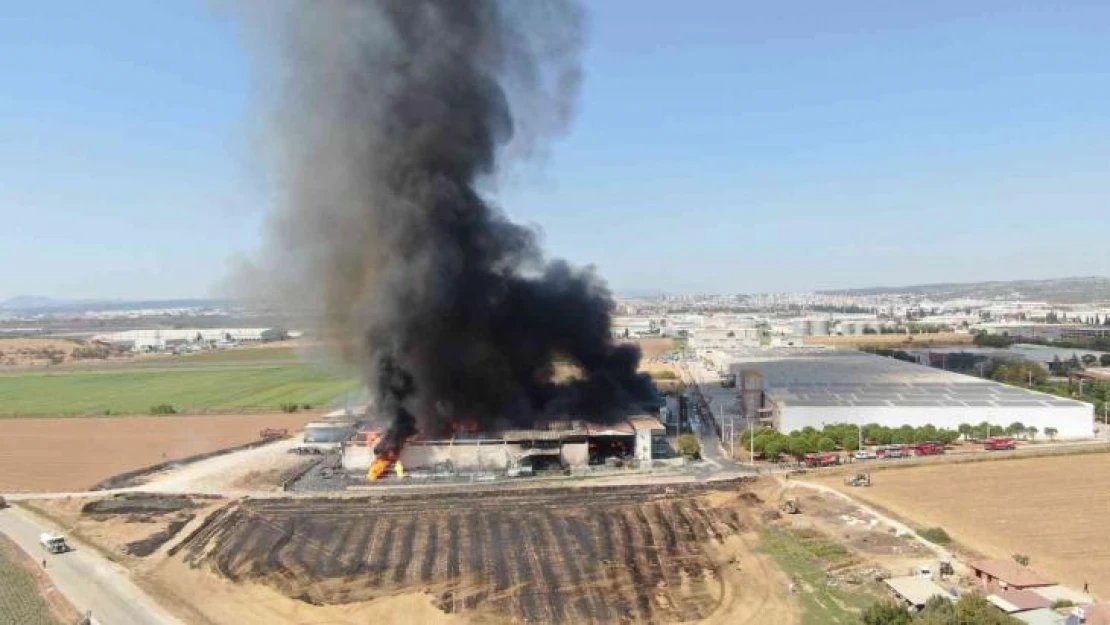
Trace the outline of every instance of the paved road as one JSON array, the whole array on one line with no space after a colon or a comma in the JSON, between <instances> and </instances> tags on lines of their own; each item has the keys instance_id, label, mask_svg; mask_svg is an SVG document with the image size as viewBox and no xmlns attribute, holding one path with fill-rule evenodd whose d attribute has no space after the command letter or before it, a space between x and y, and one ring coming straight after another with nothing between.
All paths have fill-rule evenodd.
<instances>
[{"instance_id":1,"label":"paved road","mask_svg":"<svg viewBox=\"0 0 1110 625\"><path fill-rule=\"evenodd\" d=\"M63 554L45 554L38 542L39 533L56 530L23 510L11 508L0 511L0 530L15 542L34 559L41 562L45 558L47 562L46 572L59 590L81 613L91 610L95 622L105 625L180 625L180 621L170 616L143 593L132 581L128 573L121 567L105 559L92 549L79 544L73 545L76 550Z\"/></svg>"}]
</instances>

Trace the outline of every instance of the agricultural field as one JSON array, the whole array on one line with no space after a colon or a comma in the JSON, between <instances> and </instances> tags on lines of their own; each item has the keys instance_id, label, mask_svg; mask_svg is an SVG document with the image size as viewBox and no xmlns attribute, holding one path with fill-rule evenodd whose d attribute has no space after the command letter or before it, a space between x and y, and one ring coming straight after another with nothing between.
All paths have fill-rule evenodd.
<instances>
[{"instance_id":1,"label":"agricultural field","mask_svg":"<svg viewBox=\"0 0 1110 625\"><path fill-rule=\"evenodd\" d=\"M782 576L753 551L746 541L754 541L755 505L742 484L717 487L697 486L523 490L488 493L479 498L467 493L336 500L256 500L232 503L214 513L167 553L169 562L155 565L162 572L177 566L177 593L190 592L189 578L211 583L213 575L255 595L263 587L269 594L335 610L426 593L442 617L462 616L473 622L588 623L706 622L719 623L795 622L795 611ZM244 601L194 603L205 620L240 623ZM271 614L267 623L291 622Z\"/></svg>"},{"instance_id":2,"label":"agricultural field","mask_svg":"<svg viewBox=\"0 0 1110 625\"><path fill-rule=\"evenodd\" d=\"M295 430L313 418L316 413L288 413L138 417L113 417L50 419L0 419L0 492L21 491L74 491L87 489L103 480L121 473L172 460L247 443L258 439L259 431L264 428L284 428Z\"/></svg>"},{"instance_id":3,"label":"agricultural field","mask_svg":"<svg viewBox=\"0 0 1110 625\"><path fill-rule=\"evenodd\" d=\"M0 417L129 414L150 414L153 406L168 405L179 413L279 409L283 404L290 403L324 406L356 386L354 379L333 376L309 365L287 364L268 366L246 366L158 367L8 372L0 374Z\"/></svg>"},{"instance_id":4,"label":"agricultural field","mask_svg":"<svg viewBox=\"0 0 1110 625\"><path fill-rule=\"evenodd\" d=\"M0 533L0 623L9 623L23 625L61 625L77 621L78 613L51 587L47 578L36 568L36 564L14 543Z\"/></svg>"},{"instance_id":5,"label":"agricultural field","mask_svg":"<svg viewBox=\"0 0 1110 625\"><path fill-rule=\"evenodd\" d=\"M961 464L924 465L877 472L872 488L845 488L840 475L817 480L891 512L920 527L942 527L959 545L990 557L1008 558L1016 552L1030 556L1032 567L1078 589L1086 582L1097 596L1110 597L1110 538L1104 530L1105 512L1110 505L1110 485L1104 477L1110 473L1110 453L1084 454Z\"/></svg>"}]
</instances>

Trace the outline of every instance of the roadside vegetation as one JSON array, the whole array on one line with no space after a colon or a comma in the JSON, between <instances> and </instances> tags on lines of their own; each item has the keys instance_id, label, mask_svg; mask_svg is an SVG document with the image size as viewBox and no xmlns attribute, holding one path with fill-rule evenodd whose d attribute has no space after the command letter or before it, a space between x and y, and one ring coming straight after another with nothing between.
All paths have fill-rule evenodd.
<instances>
[{"instance_id":1,"label":"roadside vegetation","mask_svg":"<svg viewBox=\"0 0 1110 625\"><path fill-rule=\"evenodd\" d=\"M969 594L960 597L956 602L940 596L931 597L920 612L911 615L903 606L890 600L885 600L874 604L865 610L860 618L862 625L1022 625L1023 621L1014 618L1006 614L987 601L981 594Z\"/></svg>"},{"instance_id":2,"label":"roadside vegetation","mask_svg":"<svg viewBox=\"0 0 1110 625\"><path fill-rule=\"evenodd\" d=\"M308 365L172 368L149 368L59 371L25 371L0 374L0 416L59 416L181 413L253 410L282 410L284 405L324 405L356 386L355 380L333 376Z\"/></svg>"},{"instance_id":3,"label":"roadside vegetation","mask_svg":"<svg viewBox=\"0 0 1110 625\"><path fill-rule=\"evenodd\" d=\"M0 535L0 623L17 623L21 625L60 625L61 621L52 614L50 607L41 595L38 583L34 576L25 567L17 547Z\"/></svg>"},{"instance_id":4,"label":"roadside vegetation","mask_svg":"<svg viewBox=\"0 0 1110 625\"><path fill-rule=\"evenodd\" d=\"M814 531L781 529L770 526L766 526L759 530L759 551L770 556L778 567L792 580L792 587L799 597L803 610L801 625L858 625L861 611L874 603L875 595L862 588L828 585L827 571L843 566L854 558L846 548Z\"/></svg>"},{"instance_id":5,"label":"roadside vegetation","mask_svg":"<svg viewBox=\"0 0 1110 625\"><path fill-rule=\"evenodd\" d=\"M928 425L920 427L904 426L894 428L877 424L871 424L860 427L849 424L829 424L820 430L810 427L784 434L768 427L754 432L754 442L748 432L742 433L741 440L745 448L753 447L756 454L764 458L773 459L786 455L800 461L808 453L843 450L848 451L858 450L861 434L865 445L910 444L919 442L934 441L950 444L959 439L960 432Z\"/></svg>"}]
</instances>

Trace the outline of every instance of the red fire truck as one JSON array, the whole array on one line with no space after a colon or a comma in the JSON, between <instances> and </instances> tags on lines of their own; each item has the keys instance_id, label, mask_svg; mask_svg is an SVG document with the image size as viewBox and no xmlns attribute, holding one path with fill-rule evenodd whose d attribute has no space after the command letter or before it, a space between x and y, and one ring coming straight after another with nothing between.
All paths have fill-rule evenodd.
<instances>
[{"instance_id":1,"label":"red fire truck","mask_svg":"<svg viewBox=\"0 0 1110 625\"><path fill-rule=\"evenodd\" d=\"M902 445L888 445L877 448L876 453L877 457L882 459L891 458L900 458L910 456L912 452L908 446Z\"/></svg>"},{"instance_id":2,"label":"red fire truck","mask_svg":"<svg viewBox=\"0 0 1110 625\"><path fill-rule=\"evenodd\" d=\"M916 444L913 448L913 453L918 456L935 455L945 454L945 447L942 443L934 441L929 441Z\"/></svg>"},{"instance_id":3,"label":"red fire truck","mask_svg":"<svg viewBox=\"0 0 1110 625\"><path fill-rule=\"evenodd\" d=\"M840 455L834 452L826 452L822 453L807 453L804 458L804 462L807 467L821 467L832 466L840 464Z\"/></svg>"},{"instance_id":4,"label":"red fire truck","mask_svg":"<svg viewBox=\"0 0 1110 625\"><path fill-rule=\"evenodd\" d=\"M1010 437L994 437L987 439L984 443L984 449L989 450L1011 450L1016 449L1016 441Z\"/></svg>"}]
</instances>

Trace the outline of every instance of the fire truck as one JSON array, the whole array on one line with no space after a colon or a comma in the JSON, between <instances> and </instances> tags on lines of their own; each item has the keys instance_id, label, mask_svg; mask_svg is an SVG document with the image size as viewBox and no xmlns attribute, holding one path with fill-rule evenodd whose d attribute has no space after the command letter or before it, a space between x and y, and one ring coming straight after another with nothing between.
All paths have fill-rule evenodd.
<instances>
[{"instance_id":1,"label":"fire truck","mask_svg":"<svg viewBox=\"0 0 1110 625\"><path fill-rule=\"evenodd\" d=\"M804 458L804 464L808 467L821 467L832 466L840 464L840 455L834 452L826 452L822 453L807 453Z\"/></svg>"},{"instance_id":2,"label":"fire truck","mask_svg":"<svg viewBox=\"0 0 1110 625\"><path fill-rule=\"evenodd\" d=\"M935 455L945 454L945 447L942 443L934 441L925 442L916 444L913 448L913 453L918 456Z\"/></svg>"},{"instance_id":3,"label":"fire truck","mask_svg":"<svg viewBox=\"0 0 1110 625\"><path fill-rule=\"evenodd\" d=\"M909 447L904 445L886 445L876 449L876 456L881 459L890 458L897 458L908 457L912 453Z\"/></svg>"},{"instance_id":4,"label":"fire truck","mask_svg":"<svg viewBox=\"0 0 1110 625\"><path fill-rule=\"evenodd\" d=\"M987 439L984 443L984 450L1011 450L1016 449L1016 441L1010 437L994 437Z\"/></svg>"}]
</instances>

